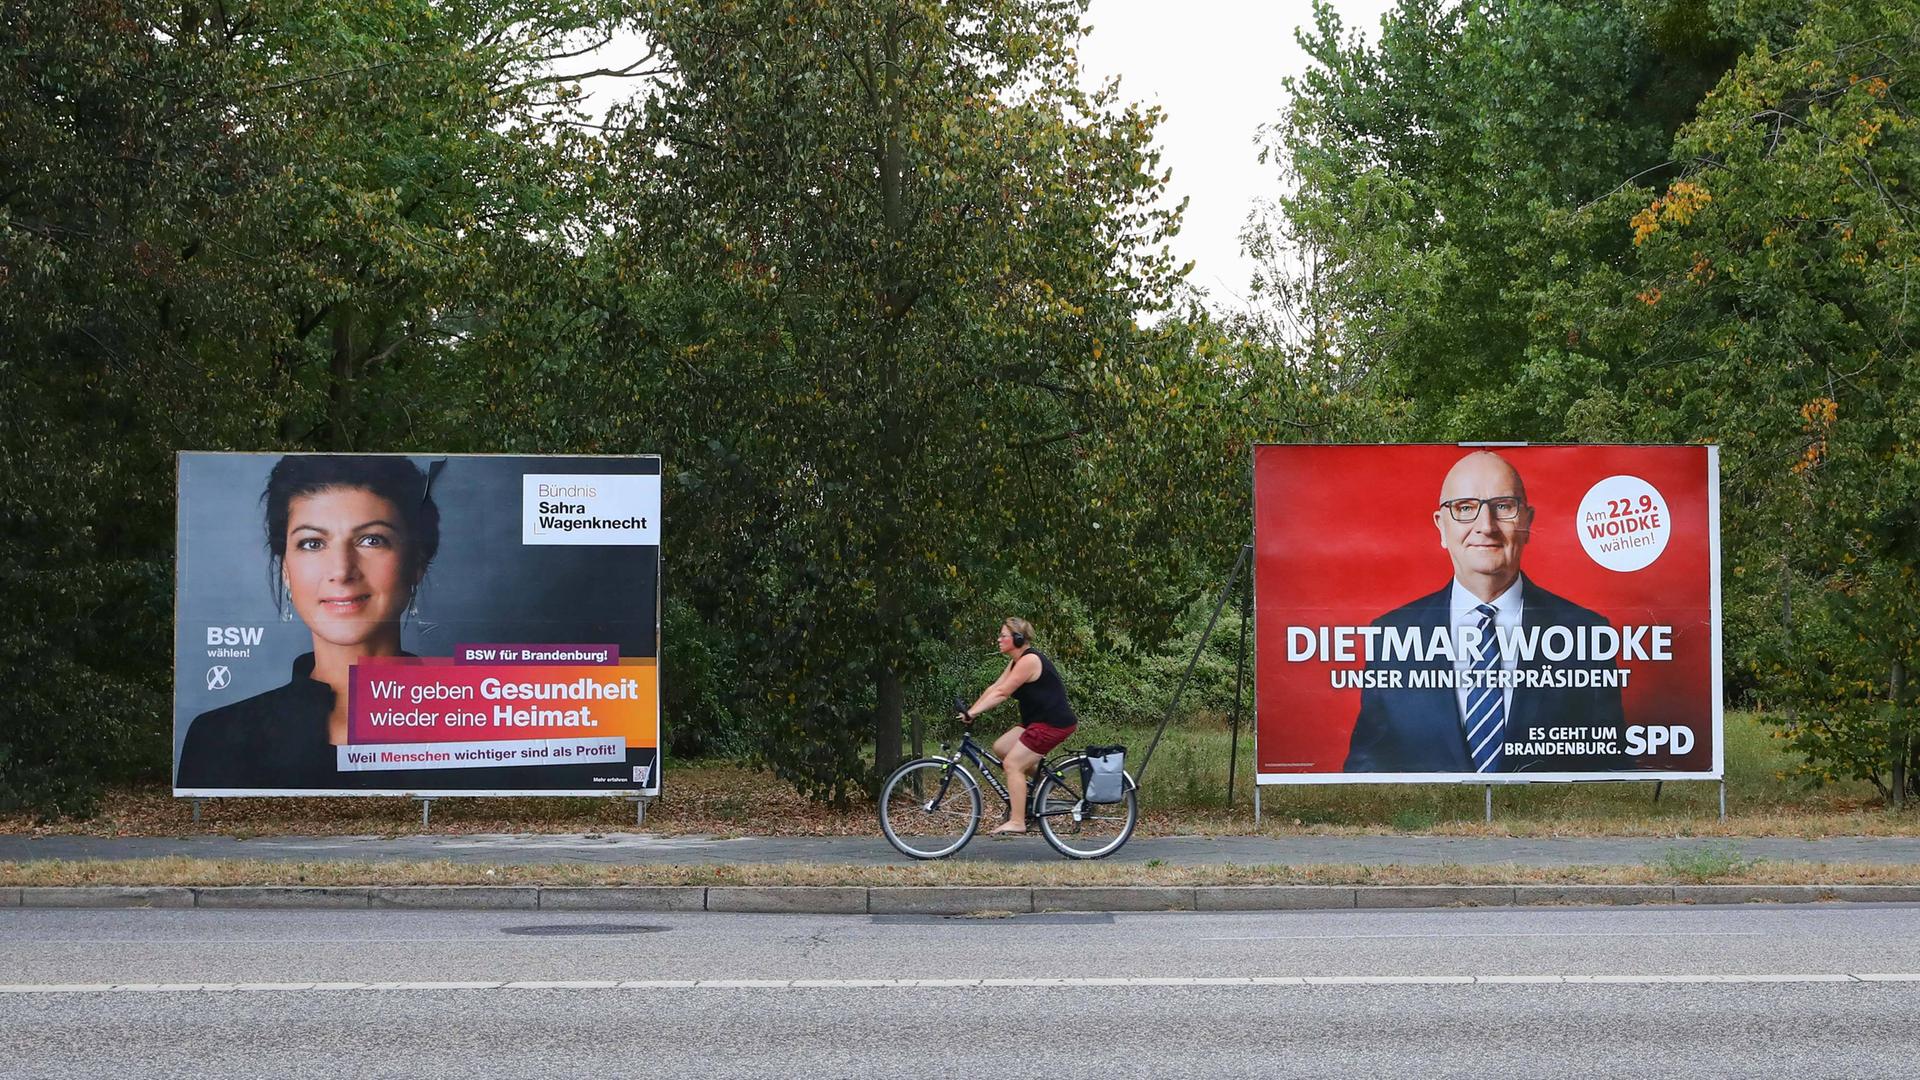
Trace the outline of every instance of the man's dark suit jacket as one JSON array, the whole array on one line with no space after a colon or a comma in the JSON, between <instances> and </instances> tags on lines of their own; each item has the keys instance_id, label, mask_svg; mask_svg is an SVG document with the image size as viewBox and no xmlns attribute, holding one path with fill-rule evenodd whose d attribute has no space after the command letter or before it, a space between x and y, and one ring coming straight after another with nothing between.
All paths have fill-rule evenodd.
<instances>
[{"instance_id":1,"label":"man's dark suit jacket","mask_svg":"<svg viewBox=\"0 0 1920 1080\"><path fill-rule=\"evenodd\" d=\"M1475 772L1461 723L1457 693L1452 687L1414 688L1363 688L1360 709L1345 765L1345 772ZM1623 717L1620 688L1515 686L1502 741L1525 741L1529 727L1613 727L1621 737ZM1523 578L1522 627L1608 625L1602 616L1555 595ZM1374 626L1428 630L1449 625L1451 581L1438 591L1387 613L1374 621ZM1511 761L1503 755L1500 772L1609 771L1633 767L1632 759L1622 756L1535 756ZM1453 662L1439 657L1423 664L1416 661L1376 662L1368 670L1452 670ZM1576 664L1570 660L1552 666L1537 655L1517 665L1523 670ZM1588 662L1584 666L1612 669L1613 661Z\"/></svg>"}]
</instances>

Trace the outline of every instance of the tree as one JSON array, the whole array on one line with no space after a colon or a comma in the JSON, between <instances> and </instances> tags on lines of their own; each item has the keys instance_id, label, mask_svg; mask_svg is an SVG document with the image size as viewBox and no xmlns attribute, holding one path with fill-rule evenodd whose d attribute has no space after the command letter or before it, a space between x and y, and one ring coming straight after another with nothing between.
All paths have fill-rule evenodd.
<instances>
[{"instance_id":1,"label":"tree","mask_svg":"<svg viewBox=\"0 0 1920 1080\"><path fill-rule=\"evenodd\" d=\"M610 168L630 193L611 223L606 283L592 302L609 342L604 371L576 372L581 390L630 412L614 440L670 453L668 512L677 536L674 579L703 621L728 627L740 650L738 707L754 716L766 761L813 792L839 798L901 756L906 688L934 662L929 648L956 631L989 636L999 617L967 610L997 578L1013 572L1059 593L1032 597L1036 609L1075 594L1122 619L1166 623L1191 595L1199 567L1234 549L1239 529L1193 544L1237 486L1237 460L1221 484L1192 482L1197 473L1218 476L1216 436L1238 406L1195 380L1222 367L1183 319L1142 329L1134 320L1169 307L1178 273L1161 243L1176 225L1151 143L1155 114L1119 103L1115 89L1081 90L1073 60L1082 6L1076 3L753 0L646 5L645 29L676 73L612 125L631 125L610 151ZM1172 427L1194 452L1161 455Z\"/></svg>"},{"instance_id":2,"label":"tree","mask_svg":"<svg viewBox=\"0 0 1920 1080\"><path fill-rule=\"evenodd\" d=\"M0 458L11 480L0 500L0 599L16 613L0 636L0 665L22 682L0 736L0 805L83 812L104 780L157 772L166 760L174 450L234 448L404 449L468 440L472 369L497 339L489 328L543 264L564 256L582 157L555 57L614 18L604 3L541 5L395 0L344 7L304 0L209 4L137 0L10 4L0 43L0 398Z\"/></svg>"},{"instance_id":3,"label":"tree","mask_svg":"<svg viewBox=\"0 0 1920 1080\"><path fill-rule=\"evenodd\" d=\"M1324 3L1300 41L1316 64L1287 85L1294 98L1267 144L1293 188L1279 198L1283 219L1249 237L1257 246L1311 252L1316 258L1308 294L1299 275L1280 274L1263 290L1291 307L1311 310L1350 380L1364 374L1374 393L1400 405L1402 438L1560 438L1565 417L1591 415L1622 380L1580 337L1580 331L1539 318L1590 270L1626 260L1631 246L1612 219L1583 212L1622 186L1672 173L1670 138L1737 51L1703 3L1603 0L1569 3L1516 0L1457 5L1435 0L1406 0L1384 18L1375 45L1351 36Z\"/></svg>"},{"instance_id":4,"label":"tree","mask_svg":"<svg viewBox=\"0 0 1920 1080\"><path fill-rule=\"evenodd\" d=\"M1911 309L1920 245L1911 190L1920 173L1911 89L1920 71L1920 14L1907 6L1832 1L1814 5L1797 31L1777 42L1762 41L1744 56L1675 141L1685 172L1656 193L1643 194L1630 224L1638 257L1636 290L1619 305L1641 356L1632 391L1657 425L1723 441L1729 460L1729 571L1742 607L1734 634L1749 638L1745 658L1812 779L1867 778L1898 805L1914 782L1915 712L1911 678L1920 647L1920 400Z\"/></svg>"}]
</instances>

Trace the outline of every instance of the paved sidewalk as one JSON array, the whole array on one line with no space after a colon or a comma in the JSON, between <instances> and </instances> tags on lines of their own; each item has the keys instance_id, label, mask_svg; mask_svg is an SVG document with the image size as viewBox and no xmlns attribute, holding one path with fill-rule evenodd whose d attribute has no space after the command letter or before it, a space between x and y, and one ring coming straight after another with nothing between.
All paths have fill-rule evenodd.
<instances>
[{"instance_id":1,"label":"paved sidewalk","mask_svg":"<svg viewBox=\"0 0 1920 1080\"><path fill-rule=\"evenodd\" d=\"M695 865L785 863L880 865L909 863L878 837L720 838L608 833L604 834L439 835L230 838L214 836L154 837L0 836L0 861L155 858L164 856L311 861L418 861L442 859L465 863L530 865L564 863ZM1108 861L1139 863L1154 859L1171 866L1344 864L1577 866L1659 864L1675 852L1732 852L1743 858L1837 863L1920 864L1920 837L1742 838L1484 838L1401 836L1347 837L1177 837L1135 838ZM995 863L1058 862L1062 859L1037 836L1012 840L977 839L951 860Z\"/></svg>"}]
</instances>

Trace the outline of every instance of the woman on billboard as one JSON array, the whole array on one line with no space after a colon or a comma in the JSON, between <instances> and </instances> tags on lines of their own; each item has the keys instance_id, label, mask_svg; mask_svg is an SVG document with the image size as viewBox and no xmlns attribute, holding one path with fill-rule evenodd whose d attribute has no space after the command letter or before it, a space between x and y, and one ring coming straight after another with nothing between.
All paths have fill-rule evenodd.
<instances>
[{"instance_id":1,"label":"woman on billboard","mask_svg":"<svg viewBox=\"0 0 1920 1080\"><path fill-rule=\"evenodd\" d=\"M311 633L313 650L295 659L288 684L199 715L189 727L181 753L178 785L191 788L324 789L342 786L335 748L346 742L349 670L361 658L402 656L402 624L439 544L439 512L430 495L431 476L401 456L289 455L274 465L261 501L277 605L285 622L297 616Z\"/></svg>"}]
</instances>

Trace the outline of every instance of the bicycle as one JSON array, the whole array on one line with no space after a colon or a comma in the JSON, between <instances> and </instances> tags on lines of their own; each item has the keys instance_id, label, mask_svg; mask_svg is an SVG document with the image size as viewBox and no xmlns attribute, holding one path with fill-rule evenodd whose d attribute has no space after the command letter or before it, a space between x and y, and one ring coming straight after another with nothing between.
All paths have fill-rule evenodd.
<instances>
[{"instance_id":1,"label":"bicycle","mask_svg":"<svg viewBox=\"0 0 1920 1080\"><path fill-rule=\"evenodd\" d=\"M883 835L896 850L915 859L940 859L960 851L978 831L984 807L980 784L964 763L970 762L1011 813L1011 796L992 769L1005 769L1002 760L972 739L970 722L963 725L959 746L948 755L949 744L942 744L942 755L913 759L898 766L883 784L879 800L879 819ZM1068 858L1091 859L1107 857L1124 845L1138 822L1137 790L1132 775L1123 773L1123 797L1119 803L1091 804L1084 799L1084 753L1074 753L1060 760L1043 759L1037 766L1030 787L1029 818L1050 846Z\"/></svg>"}]
</instances>

